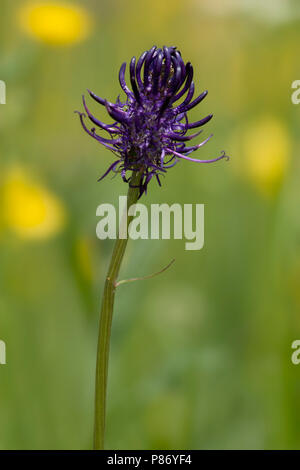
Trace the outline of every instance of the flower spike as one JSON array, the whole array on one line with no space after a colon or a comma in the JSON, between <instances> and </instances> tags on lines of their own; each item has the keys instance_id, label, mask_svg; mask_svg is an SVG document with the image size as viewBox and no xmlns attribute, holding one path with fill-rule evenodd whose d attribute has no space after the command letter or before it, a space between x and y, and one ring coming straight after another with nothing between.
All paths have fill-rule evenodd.
<instances>
[{"instance_id":1,"label":"flower spike","mask_svg":"<svg viewBox=\"0 0 300 470\"><path fill-rule=\"evenodd\" d=\"M168 47L158 48L154 46L149 51L145 51L137 61L134 56L129 63L129 77L132 90L128 87L125 79L126 63L122 64L119 73L119 79L120 85L126 96L126 100L122 101L118 98L114 104L88 90L89 95L98 103L105 107L109 115L114 120L114 124L106 124L94 117L88 108L84 96L83 103L86 115L79 112L81 123L85 131L99 143L112 151L119 158L108 169L99 180L103 178L111 172L120 173L123 181L130 185L131 173L138 170L141 174L139 190L140 195L147 192L147 188L153 177L161 185L160 177L165 174L167 168L171 168L182 159L202 163L211 163L229 157L223 152L219 157L208 160L200 160L188 156L203 146L209 140L211 136L206 139L198 145L186 146L185 142L190 141L199 135L203 130L187 136L188 130L202 127L210 121L212 113L196 122L188 122L188 111L199 105L207 95L206 90L192 101L195 89L193 68L190 62L184 63L180 53L175 47ZM108 132L111 138L107 139L97 134L95 128L89 129L84 120L85 116L101 130ZM182 98L181 103L173 104Z\"/></svg>"}]
</instances>

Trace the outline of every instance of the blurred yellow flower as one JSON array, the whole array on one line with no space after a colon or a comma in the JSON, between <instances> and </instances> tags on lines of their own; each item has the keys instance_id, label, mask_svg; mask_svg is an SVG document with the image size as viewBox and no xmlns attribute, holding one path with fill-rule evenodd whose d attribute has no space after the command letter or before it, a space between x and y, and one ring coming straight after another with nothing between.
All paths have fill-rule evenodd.
<instances>
[{"instance_id":1,"label":"blurred yellow flower","mask_svg":"<svg viewBox=\"0 0 300 470\"><path fill-rule=\"evenodd\" d=\"M290 156L290 141L288 133L282 122L271 117L264 117L257 122L247 126L247 129L243 135L242 149L245 156L245 170L248 176L261 192L267 196L274 196L280 188L288 167Z\"/></svg>"},{"instance_id":2,"label":"blurred yellow flower","mask_svg":"<svg viewBox=\"0 0 300 470\"><path fill-rule=\"evenodd\" d=\"M35 239L46 238L54 235L61 230L65 223L66 216L64 207L60 200L45 188L34 182L20 169L12 169L4 178L2 189L2 203L3 223L20 237L28 239Z\"/></svg>"},{"instance_id":3,"label":"blurred yellow flower","mask_svg":"<svg viewBox=\"0 0 300 470\"><path fill-rule=\"evenodd\" d=\"M20 8L19 14L20 25L29 35L48 44L55 45L68 45L82 40L86 38L91 28L91 19L87 11L81 7L66 3L58 2L31 2Z\"/></svg>"},{"instance_id":4,"label":"blurred yellow flower","mask_svg":"<svg viewBox=\"0 0 300 470\"><path fill-rule=\"evenodd\" d=\"M93 276L92 261L92 253L90 240L82 237L77 239L75 243L75 254L77 263L82 274L85 279L90 281Z\"/></svg>"}]
</instances>

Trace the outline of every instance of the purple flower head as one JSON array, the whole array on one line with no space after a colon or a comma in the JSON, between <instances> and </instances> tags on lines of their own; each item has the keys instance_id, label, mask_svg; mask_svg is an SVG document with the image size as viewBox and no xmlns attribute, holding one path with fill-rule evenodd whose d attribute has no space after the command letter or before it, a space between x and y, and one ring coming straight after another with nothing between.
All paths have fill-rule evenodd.
<instances>
[{"instance_id":1,"label":"purple flower head","mask_svg":"<svg viewBox=\"0 0 300 470\"><path fill-rule=\"evenodd\" d=\"M190 62L185 64L179 51L174 47L165 47L161 49L154 46L151 50L144 52L136 62L135 56L131 59L129 71L131 89L127 86L125 78L126 63L122 64L119 74L119 81L127 99L123 102L118 98L114 104L96 95L88 90L91 97L98 103L105 107L113 121L110 125L100 121L92 115L87 106L83 95L83 103L86 114L79 113L81 122L84 129L89 135L114 153L117 157L99 181L111 172L120 173L124 181L130 184L130 174L134 171L140 171L142 176L140 183L140 196L147 191L147 187L153 176L161 186L160 176L164 174L181 159L202 163L210 163L227 157L224 151L219 157L209 160L200 160L189 157L191 153L203 146L213 135L198 144L190 146L186 144L201 133L202 131L187 135L190 129L200 128L212 118L211 114L196 122L189 123L187 112L200 103L207 96L207 90L200 94L197 98L193 99L195 87L193 79L193 68ZM109 133L109 138L105 138L96 133L96 129ZM95 127L88 128L84 119L86 115Z\"/></svg>"}]
</instances>

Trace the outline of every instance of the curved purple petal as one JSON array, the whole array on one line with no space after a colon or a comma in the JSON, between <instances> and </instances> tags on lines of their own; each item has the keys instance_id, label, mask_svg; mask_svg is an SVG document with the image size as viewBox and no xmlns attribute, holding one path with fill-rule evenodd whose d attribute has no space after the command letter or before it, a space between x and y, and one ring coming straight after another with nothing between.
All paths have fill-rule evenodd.
<instances>
[{"instance_id":1,"label":"curved purple petal","mask_svg":"<svg viewBox=\"0 0 300 470\"><path fill-rule=\"evenodd\" d=\"M145 61L145 59L147 55L147 51L145 51L140 57L137 63L136 70L136 77L138 85L141 88L143 88L143 83L141 77L141 69Z\"/></svg>"},{"instance_id":2,"label":"curved purple petal","mask_svg":"<svg viewBox=\"0 0 300 470\"><path fill-rule=\"evenodd\" d=\"M100 177L99 177L97 181L99 182L107 176L117 165L117 164L121 162L121 160L118 160L116 161L112 164L110 166L106 172Z\"/></svg>"},{"instance_id":3,"label":"curved purple petal","mask_svg":"<svg viewBox=\"0 0 300 470\"><path fill-rule=\"evenodd\" d=\"M130 78L131 84L135 98L136 98L137 102L140 102L140 95L137 86L135 76L135 69L136 59L134 56L131 60L130 65Z\"/></svg>"},{"instance_id":4,"label":"curved purple petal","mask_svg":"<svg viewBox=\"0 0 300 470\"><path fill-rule=\"evenodd\" d=\"M187 128L190 129L191 129L203 126L204 125L212 119L213 115L212 113L204 118L196 122L192 123L188 123Z\"/></svg>"},{"instance_id":5,"label":"curved purple petal","mask_svg":"<svg viewBox=\"0 0 300 470\"><path fill-rule=\"evenodd\" d=\"M222 155L216 158L207 160L202 160L191 158L176 152L170 149L165 149L170 152L174 154L180 158L191 161L199 163L212 163L225 158L228 160L229 158L223 150Z\"/></svg>"},{"instance_id":6,"label":"curved purple petal","mask_svg":"<svg viewBox=\"0 0 300 470\"><path fill-rule=\"evenodd\" d=\"M191 109L197 105L207 96L208 92L207 90L201 94L193 101L185 107L186 111L190 110Z\"/></svg>"},{"instance_id":7,"label":"curved purple petal","mask_svg":"<svg viewBox=\"0 0 300 470\"><path fill-rule=\"evenodd\" d=\"M133 99L133 94L129 88L128 87L125 80L126 62L124 62L121 67L119 73L119 80L121 87L128 97L128 98Z\"/></svg>"},{"instance_id":8,"label":"curved purple petal","mask_svg":"<svg viewBox=\"0 0 300 470\"><path fill-rule=\"evenodd\" d=\"M178 134L169 132L167 135L167 136L173 140L176 140L182 142L189 141L196 137L201 133L202 133L202 130L200 130L200 131L196 133L189 136L185 136Z\"/></svg>"},{"instance_id":9,"label":"curved purple petal","mask_svg":"<svg viewBox=\"0 0 300 470\"><path fill-rule=\"evenodd\" d=\"M105 104L106 100L98 96L88 89L89 90L87 90L90 95L95 101L104 106L105 106Z\"/></svg>"},{"instance_id":10,"label":"curved purple petal","mask_svg":"<svg viewBox=\"0 0 300 470\"><path fill-rule=\"evenodd\" d=\"M91 114L86 104L84 95L82 95L83 104L86 112L89 118L94 124L110 133L116 132L119 130L113 125L108 125L97 119Z\"/></svg>"}]
</instances>

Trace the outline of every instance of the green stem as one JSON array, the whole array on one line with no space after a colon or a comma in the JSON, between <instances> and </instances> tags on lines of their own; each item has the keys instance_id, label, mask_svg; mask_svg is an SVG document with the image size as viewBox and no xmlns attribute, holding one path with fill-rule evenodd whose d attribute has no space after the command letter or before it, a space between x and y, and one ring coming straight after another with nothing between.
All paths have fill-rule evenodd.
<instances>
[{"instance_id":1,"label":"green stem","mask_svg":"<svg viewBox=\"0 0 300 470\"><path fill-rule=\"evenodd\" d=\"M111 260L106 279L105 284L102 302L99 329L97 355L95 390L95 407L94 430L94 449L100 450L104 448L107 386L108 366L111 330L114 301L117 279L128 240L128 236L124 239L117 238L114 247ZM127 198L127 206L128 208L137 202L139 194L139 183L142 176L138 171L132 174L131 185L133 187L129 186ZM126 234L131 221L134 216L127 216Z\"/></svg>"}]
</instances>

